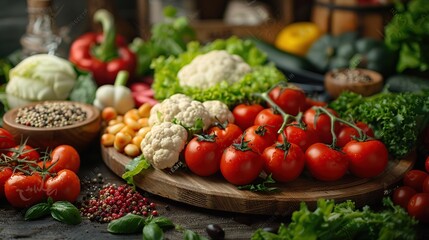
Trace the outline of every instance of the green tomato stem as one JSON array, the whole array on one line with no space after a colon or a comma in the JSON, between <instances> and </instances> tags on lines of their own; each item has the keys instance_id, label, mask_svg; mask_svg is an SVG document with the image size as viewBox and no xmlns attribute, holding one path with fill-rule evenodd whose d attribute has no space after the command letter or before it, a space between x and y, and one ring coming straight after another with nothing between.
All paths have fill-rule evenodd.
<instances>
[{"instance_id":1,"label":"green tomato stem","mask_svg":"<svg viewBox=\"0 0 429 240\"><path fill-rule=\"evenodd\" d=\"M104 62L106 62L117 57L118 56L116 44L115 40L116 36L116 30L114 24L114 19L111 13L104 9L99 9L101 10L96 11L94 15L94 21L102 23L103 35L104 33L104 38L101 44L93 49L93 52L98 59Z\"/></svg>"}]
</instances>

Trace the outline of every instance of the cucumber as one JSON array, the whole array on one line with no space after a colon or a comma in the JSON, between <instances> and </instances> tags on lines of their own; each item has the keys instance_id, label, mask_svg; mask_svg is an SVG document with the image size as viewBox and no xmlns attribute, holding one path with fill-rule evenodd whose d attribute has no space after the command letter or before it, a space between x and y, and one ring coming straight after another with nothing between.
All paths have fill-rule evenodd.
<instances>
[{"instance_id":1,"label":"cucumber","mask_svg":"<svg viewBox=\"0 0 429 240\"><path fill-rule=\"evenodd\" d=\"M275 46L264 41L259 39L253 38L249 38L255 45L258 49L267 54L268 60L274 63L280 70L293 71L300 71L304 70L311 71L315 71L315 67L305 58L288 53L276 48Z\"/></svg>"},{"instance_id":2,"label":"cucumber","mask_svg":"<svg viewBox=\"0 0 429 240\"><path fill-rule=\"evenodd\" d=\"M417 92L423 90L429 90L429 79L427 79L415 76L408 75L404 75L400 74L401 75L396 75L389 77L386 81L386 89L390 91L391 92Z\"/></svg>"}]
</instances>

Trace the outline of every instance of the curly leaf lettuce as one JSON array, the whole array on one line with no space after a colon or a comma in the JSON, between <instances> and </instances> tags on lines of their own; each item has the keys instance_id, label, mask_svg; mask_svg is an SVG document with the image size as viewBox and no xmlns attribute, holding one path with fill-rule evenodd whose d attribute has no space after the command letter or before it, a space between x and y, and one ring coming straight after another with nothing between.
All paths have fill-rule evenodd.
<instances>
[{"instance_id":1,"label":"curly leaf lettuce","mask_svg":"<svg viewBox=\"0 0 429 240\"><path fill-rule=\"evenodd\" d=\"M232 37L225 40L221 39L214 41L208 45L202 46L197 42L192 42L188 44L187 51L178 56L160 57L154 60L151 65L155 72L152 88L154 89L156 99L161 100L165 99L176 93L183 93L198 101L219 100L230 106L243 101L250 100L256 100L252 93L266 91L272 86L281 81L285 81L285 77L272 63L264 64L268 61L266 54L258 50L250 40L243 40L236 37ZM202 89L191 87L182 87L179 82L177 75L180 69L191 62L197 56L213 50L225 50L232 54L238 55L247 63L251 66L253 71L243 77L243 79L231 85L222 82L212 87L206 89Z\"/></svg>"}]
</instances>

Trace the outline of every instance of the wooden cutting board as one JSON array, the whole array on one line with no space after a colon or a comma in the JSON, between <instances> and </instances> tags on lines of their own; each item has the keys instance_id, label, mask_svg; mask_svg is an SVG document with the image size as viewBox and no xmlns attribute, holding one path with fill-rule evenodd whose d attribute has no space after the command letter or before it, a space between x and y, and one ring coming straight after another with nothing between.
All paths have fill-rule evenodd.
<instances>
[{"instance_id":1,"label":"wooden cutting board","mask_svg":"<svg viewBox=\"0 0 429 240\"><path fill-rule=\"evenodd\" d=\"M170 174L163 171L150 168L134 178L136 185L147 192L184 203L203 208L232 212L255 214L287 215L298 209L301 202L305 201L310 208L314 208L318 198L332 199L338 202L349 199L355 201L357 207L379 203L383 196L390 192L401 179L405 173L413 167L417 155L413 153L401 160L391 160L385 172L376 178L368 179L360 179L348 175L339 181L331 182L323 182L315 180L305 174L293 182L283 184L277 183L279 191L271 193L256 193L248 191L239 190L233 185L224 180L221 175L209 177L200 177L186 170L180 170ZM124 173L125 165L132 159L111 148L101 146L103 162L119 177Z\"/></svg>"}]
</instances>

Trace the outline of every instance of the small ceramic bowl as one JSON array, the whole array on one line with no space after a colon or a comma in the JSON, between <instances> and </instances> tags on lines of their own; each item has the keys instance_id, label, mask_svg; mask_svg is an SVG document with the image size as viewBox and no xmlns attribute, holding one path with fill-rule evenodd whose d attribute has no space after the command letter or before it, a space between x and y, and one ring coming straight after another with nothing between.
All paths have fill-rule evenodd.
<instances>
[{"instance_id":1,"label":"small ceramic bowl","mask_svg":"<svg viewBox=\"0 0 429 240\"><path fill-rule=\"evenodd\" d=\"M42 151L51 150L57 146L64 144L71 145L79 151L85 150L99 134L101 124L100 111L94 106L78 102L64 101L44 101L30 104L20 108L15 108L6 112L3 117L3 128L9 131L14 137L16 142L19 143L26 140L27 144ZM36 127L24 125L16 122L19 109L39 104L48 103L55 103L74 104L84 111L86 114L86 118L73 124L60 127Z\"/></svg>"},{"instance_id":2,"label":"small ceramic bowl","mask_svg":"<svg viewBox=\"0 0 429 240\"><path fill-rule=\"evenodd\" d=\"M349 91L354 92L360 94L364 96L369 96L377 93L381 91L383 87L383 78L381 74L372 70L357 68L359 69L341 69L329 71L325 76L324 83L325 89L330 96L335 99L344 91Z\"/></svg>"}]
</instances>

